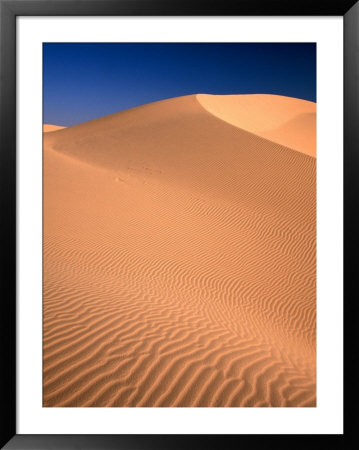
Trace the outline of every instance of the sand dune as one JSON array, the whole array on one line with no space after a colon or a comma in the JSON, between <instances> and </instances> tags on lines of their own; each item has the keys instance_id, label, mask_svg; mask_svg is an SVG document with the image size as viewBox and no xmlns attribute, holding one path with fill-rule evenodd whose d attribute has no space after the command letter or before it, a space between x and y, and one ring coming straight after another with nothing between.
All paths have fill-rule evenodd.
<instances>
[{"instance_id":1,"label":"sand dune","mask_svg":"<svg viewBox=\"0 0 359 450\"><path fill-rule=\"evenodd\" d=\"M55 131L56 131L66 128L62 126L60 126L49 124L44 124L43 127L43 132L45 133Z\"/></svg>"},{"instance_id":2,"label":"sand dune","mask_svg":"<svg viewBox=\"0 0 359 450\"><path fill-rule=\"evenodd\" d=\"M300 100L274 96L210 96L199 95L176 98L146 105L44 135L44 406L316 406L316 174L315 141L315 105Z\"/></svg>"}]
</instances>

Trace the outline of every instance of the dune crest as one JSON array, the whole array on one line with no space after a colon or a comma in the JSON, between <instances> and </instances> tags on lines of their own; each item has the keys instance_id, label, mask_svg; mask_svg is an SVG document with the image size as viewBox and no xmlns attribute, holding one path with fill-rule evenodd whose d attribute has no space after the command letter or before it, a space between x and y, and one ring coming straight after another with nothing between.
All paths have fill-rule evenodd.
<instances>
[{"instance_id":1,"label":"dune crest","mask_svg":"<svg viewBox=\"0 0 359 450\"><path fill-rule=\"evenodd\" d=\"M277 95L261 94L233 95L218 95L198 94L197 98L201 105L213 115L233 125L283 145L302 152L310 156L316 157L316 104L309 101Z\"/></svg>"},{"instance_id":2,"label":"dune crest","mask_svg":"<svg viewBox=\"0 0 359 450\"><path fill-rule=\"evenodd\" d=\"M161 407L316 406L316 159L258 134L263 132L295 138L292 130L307 123L310 111L290 116L283 110L264 127L264 117L259 117L257 126L254 104L251 117L239 106L239 115L248 122L238 126L223 120L223 107L219 118L202 105L204 98L194 95L152 103L44 135L43 405L49 407Z\"/></svg>"}]
</instances>

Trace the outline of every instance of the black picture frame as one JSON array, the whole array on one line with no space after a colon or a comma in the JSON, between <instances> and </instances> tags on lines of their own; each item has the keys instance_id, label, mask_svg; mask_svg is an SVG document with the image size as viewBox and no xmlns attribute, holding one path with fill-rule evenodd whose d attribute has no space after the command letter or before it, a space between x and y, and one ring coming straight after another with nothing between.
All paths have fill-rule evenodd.
<instances>
[{"instance_id":1,"label":"black picture frame","mask_svg":"<svg viewBox=\"0 0 359 450\"><path fill-rule=\"evenodd\" d=\"M354 386L358 364L356 314L357 309L354 284L359 277L356 261L358 237L358 223L356 211L358 203L359 149L359 2L355 0L300 0L293 2L278 0L239 0L235 3L230 1L174 0L0 0L0 47L1 53L0 72L0 141L1 225L3 269L1 275L2 284L1 313L1 402L2 415L0 444L7 449L187 449L204 447L211 448L286 448L290 445L298 445L302 448L351 448L350 443L356 430L357 415L348 411L355 411L357 391ZM345 332L344 361L344 435L130 435L16 435L16 180L16 16L125 16L344 16L344 22L344 294L344 328Z\"/></svg>"}]
</instances>

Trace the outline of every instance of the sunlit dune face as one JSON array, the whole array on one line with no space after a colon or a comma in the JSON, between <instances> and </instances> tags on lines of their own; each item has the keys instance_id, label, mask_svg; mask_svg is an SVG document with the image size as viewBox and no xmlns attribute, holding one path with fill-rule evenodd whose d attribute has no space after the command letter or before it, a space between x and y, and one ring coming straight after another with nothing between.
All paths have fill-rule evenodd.
<instances>
[{"instance_id":1,"label":"sunlit dune face","mask_svg":"<svg viewBox=\"0 0 359 450\"><path fill-rule=\"evenodd\" d=\"M62 129L66 127L60 126L49 124L44 124L43 127L43 132L45 133L55 131L61 130Z\"/></svg>"},{"instance_id":2,"label":"sunlit dune face","mask_svg":"<svg viewBox=\"0 0 359 450\"><path fill-rule=\"evenodd\" d=\"M282 145L299 151L311 156L316 156L316 103L304 100L282 96L261 94L247 95L212 95L200 94L196 97L204 108L218 118L238 127Z\"/></svg>"},{"instance_id":3,"label":"sunlit dune face","mask_svg":"<svg viewBox=\"0 0 359 450\"><path fill-rule=\"evenodd\" d=\"M44 166L43 405L49 407L185 407L316 406L316 198L315 103L272 95L215 96L199 94L152 103L64 129L45 128L44 140Z\"/></svg>"}]
</instances>

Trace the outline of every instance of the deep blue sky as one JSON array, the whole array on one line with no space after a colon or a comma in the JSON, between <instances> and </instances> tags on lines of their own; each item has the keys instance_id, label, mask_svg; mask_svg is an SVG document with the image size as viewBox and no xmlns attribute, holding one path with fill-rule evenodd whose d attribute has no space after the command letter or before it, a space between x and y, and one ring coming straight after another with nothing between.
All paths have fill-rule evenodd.
<instances>
[{"instance_id":1,"label":"deep blue sky","mask_svg":"<svg viewBox=\"0 0 359 450\"><path fill-rule=\"evenodd\" d=\"M110 44L44 43L43 49L44 123L69 126L146 103L167 98L197 93L224 94L267 93L284 95L316 101L316 45L311 43L287 44L278 43L200 44Z\"/></svg>"}]
</instances>

